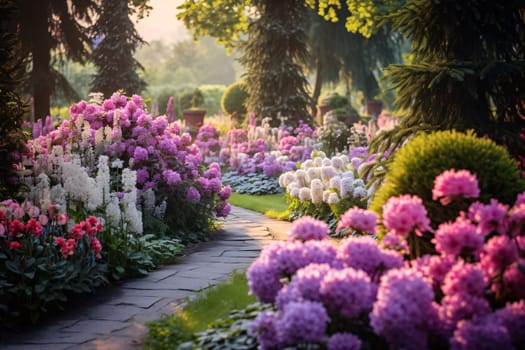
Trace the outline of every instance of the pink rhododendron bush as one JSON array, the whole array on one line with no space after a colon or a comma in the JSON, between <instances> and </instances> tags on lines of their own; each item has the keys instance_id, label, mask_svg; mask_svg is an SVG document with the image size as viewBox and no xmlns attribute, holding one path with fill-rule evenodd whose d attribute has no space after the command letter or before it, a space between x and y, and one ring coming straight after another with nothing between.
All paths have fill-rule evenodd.
<instances>
[{"instance_id":1,"label":"pink rhododendron bush","mask_svg":"<svg viewBox=\"0 0 525 350\"><path fill-rule=\"evenodd\" d=\"M342 215L339 226L360 232L361 236L346 237L336 244L327 239L329 231L327 223L305 216L294 223L288 241L275 243L265 248L247 272L251 292L262 302L272 304L271 308L260 313L250 326L250 333L257 336L259 349L318 348L331 350L354 349L521 349L525 341L525 193L518 196L512 208L493 200L487 204L475 202L453 222L444 222L433 228L419 197L406 195L391 198L383 207L383 224L389 231L379 244L373 236L378 219L375 213L354 207ZM449 170L436 178L433 195L445 206L451 201L478 197L479 191L476 176L465 170ZM409 246L422 231L433 231L436 254L417 256Z\"/></svg>"}]
</instances>

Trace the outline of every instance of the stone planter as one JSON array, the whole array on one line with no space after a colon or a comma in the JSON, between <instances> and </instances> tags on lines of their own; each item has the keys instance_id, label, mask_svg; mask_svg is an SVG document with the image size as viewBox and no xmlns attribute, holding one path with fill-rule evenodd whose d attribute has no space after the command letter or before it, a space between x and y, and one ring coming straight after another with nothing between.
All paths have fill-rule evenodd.
<instances>
[{"instance_id":1,"label":"stone planter","mask_svg":"<svg viewBox=\"0 0 525 350\"><path fill-rule=\"evenodd\" d=\"M183 117L186 127L194 127L199 128L203 125L204 119L205 113L206 115L206 110L196 109L190 109L188 110L184 110L183 113Z\"/></svg>"}]
</instances>

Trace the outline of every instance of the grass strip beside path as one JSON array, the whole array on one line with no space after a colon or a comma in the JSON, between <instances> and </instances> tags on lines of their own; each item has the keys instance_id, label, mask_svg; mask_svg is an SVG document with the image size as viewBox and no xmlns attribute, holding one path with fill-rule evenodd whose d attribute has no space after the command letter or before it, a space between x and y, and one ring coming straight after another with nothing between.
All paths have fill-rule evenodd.
<instances>
[{"instance_id":1,"label":"grass strip beside path","mask_svg":"<svg viewBox=\"0 0 525 350\"><path fill-rule=\"evenodd\" d=\"M253 195L243 194L232 192L229 202L232 205L252 210L273 218L286 219L288 207L284 194Z\"/></svg>"},{"instance_id":2,"label":"grass strip beside path","mask_svg":"<svg viewBox=\"0 0 525 350\"><path fill-rule=\"evenodd\" d=\"M214 287L205 290L197 294L196 298L188 302L184 308L171 315L167 315L158 320L146 323L150 330L145 339L145 344L142 350L161 350L176 349L178 345L191 340L192 335L196 332L206 330L209 326L213 322L228 315L230 311L237 309L243 309L256 301L255 297L248 294L248 287L246 277L244 272L235 272L229 280Z\"/></svg>"}]
</instances>

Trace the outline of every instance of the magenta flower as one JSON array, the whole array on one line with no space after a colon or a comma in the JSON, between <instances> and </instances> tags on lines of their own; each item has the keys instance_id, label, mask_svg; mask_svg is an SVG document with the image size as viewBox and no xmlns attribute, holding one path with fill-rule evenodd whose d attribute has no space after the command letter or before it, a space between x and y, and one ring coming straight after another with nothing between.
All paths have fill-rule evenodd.
<instances>
[{"instance_id":1,"label":"magenta flower","mask_svg":"<svg viewBox=\"0 0 525 350\"><path fill-rule=\"evenodd\" d=\"M488 286L488 280L482 270L478 267L474 265L460 262L453 266L447 274L442 285L442 290L446 295L461 294L470 294L468 295L483 297L487 286Z\"/></svg>"},{"instance_id":2,"label":"magenta flower","mask_svg":"<svg viewBox=\"0 0 525 350\"><path fill-rule=\"evenodd\" d=\"M437 251L443 254L448 254L454 256L460 256L464 257L469 256L478 256L483 246L484 242L483 236L478 233L476 226L466 219L459 216L456 221L452 223L444 223L439 226L435 233L435 237L433 240L436 246Z\"/></svg>"},{"instance_id":3,"label":"magenta flower","mask_svg":"<svg viewBox=\"0 0 525 350\"><path fill-rule=\"evenodd\" d=\"M193 186L191 186L187 189L186 196L189 201L198 202L200 201L201 197L200 193L199 193L198 189Z\"/></svg>"},{"instance_id":4,"label":"magenta flower","mask_svg":"<svg viewBox=\"0 0 525 350\"><path fill-rule=\"evenodd\" d=\"M459 321L472 319L476 317L480 317L490 312L490 306L486 298L463 293L459 293L459 294L445 295L441 302L441 306L439 310L439 316L444 325L447 332L450 333L456 328Z\"/></svg>"},{"instance_id":5,"label":"magenta flower","mask_svg":"<svg viewBox=\"0 0 525 350\"><path fill-rule=\"evenodd\" d=\"M402 195L397 197L392 197L382 206L383 218L383 223L386 228L394 233L404 237L408 236L413 230L418 235L425 231L431 231L430 222L425 208L421 199L416 196L406 195Z\"/></svg>"},{"instance_id":6,"label":"magenta flower","mask_svg":"<svg viewBox=\"0 0 525 350\"><path fill-rule=\"evenodd\" d=\"M468 213L469 218L474 222L478 223L478 230L481 234L485 235L495 231L502 235L506 233L507 230L506 219L509 207L497 201L496 199L492 198L489 204L485 205L478 202L473 203L469 208Z\"/></svg>"},{"instance_id":7,"label":"magenta flower","mask_svg":"<svg viewBox=\"0 0 525 350\"><path fill-rule=\"evenodd\" d=\"M181 178L180 174L172 170L167 169L163 171L162 175L166 184L171 185L169 186L177 184L181 182Z\"/></svg>"},{"instance_id":8,"label":"magenta flower","mask_svg":"<svg viewBox=\"0 0 525 350\"><path fill-rule=\"evenodd\" d=\"M337 225L337 229L340 230L346 228L358 231L365 232L372 234L376 234L376 228L378 216L375 213L369 210L365 210L357 207L352 207L354 208L349 209L341 216L339 221Z\"/></svg>"},{"instance_id":9,"label":"magenta flower","mask_svg":"<svg viewBox=\"0 0 525 350\"><path fill-rule=\"evenodd\" d=\"M323 221L318 220L313 218L309 216L304 216L294 222L291 229L289 233L289 240L297 240L301 241L316 240L322 240L327 238L329 233L329 228L327 224Z\"/></svg>"},{"instance_id":10,"label":"magenta flower","mask_svg":"<svg viewBox=\"0 0 525 350\"><path fill-rule=\"evenodd\" d=\"M436 177L434 181L434 187L432 193L432 198L436 200L440 199L441 203L445 205L449 204L453 198L459 197L468 198L477 198L480 191L476 175L467 170L457 170L452 169L445 171Z\"/></svg>"},{"instance_id":11,"label":"magenta flower","mask_svg":"<svg viewBox=\"0 0 525 350\"><path fill-rule=\"evenodd\" d=\"M518 259L518 251L515 243L506 236L493 236L485 245L481 257L480 265L483 270L489 277L493 277L501 273Z\"/></svg>"}]
</instances>

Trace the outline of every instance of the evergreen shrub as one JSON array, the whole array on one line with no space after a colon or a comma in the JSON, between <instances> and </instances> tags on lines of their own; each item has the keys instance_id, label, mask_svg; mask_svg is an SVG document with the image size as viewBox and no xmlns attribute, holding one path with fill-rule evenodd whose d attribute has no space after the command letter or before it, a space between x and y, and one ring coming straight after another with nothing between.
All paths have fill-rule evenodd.
<instances>
[{"instance_id":1,"label":"evergreen shrub","mask_svg":"<svg viewBox=\"0 0 525 350\"><path fill-rule=\"evenodd\" d=\"M221 103L221 107L224 113L232 116L237 124L241 124L245 117L247 112L246 103L249 96L244 82L240 81L234 83L227 87L222 96Z\"/></svg>"},{"instance_id":2,"label":"evergreen shrub","mask_svg":"<svg viewBox=\"0 0 525 350\"><path fill-rule=\"evenodd\" d=\"M444 171L450 169L466 169L477 176L481 194L478 200L487 204L493 197L506 204L512 204L516 199L517 194L525 190L525 180L521 175L516 163L504 148L487 138L479 138L471 131L464 133L451 130L421 134L411 140L395 154L387 172L382 186L377 190L370 205L370 209L381 215L382 207L391 197L406 194L417 195L422 199L428 213L432 227L436 228L439 223L455 220L460 210L467 210L468 206L472 201L463 200L444 206L438 201L432 199L432 191L435 178Z\"/></svg>"}]
</instances>

